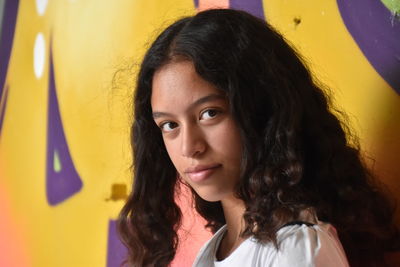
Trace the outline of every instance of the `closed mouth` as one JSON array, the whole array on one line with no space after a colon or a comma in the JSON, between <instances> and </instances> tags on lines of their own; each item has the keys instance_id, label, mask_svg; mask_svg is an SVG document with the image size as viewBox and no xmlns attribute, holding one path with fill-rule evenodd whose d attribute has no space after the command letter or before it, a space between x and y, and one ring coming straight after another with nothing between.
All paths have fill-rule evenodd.
<instances>
[{"instance_id":1,"label":"closed mouth","mask_svg":"<svg viewBox=\"0 0 400 267\"><path fill-rule=\"evenodd\" d=\"M213 164L211 165L199 165L192 167L188 168L185 172L191 181L196 183L204 181L211 177L214 172L223 165L219 164Z\"/></svg>"},{"instance_id":2,"label":"closed mouth","mask_svg":"<svg viewBox=\"0 0 400 267\"><path fill-rule=\"evenodd\" d=\"M190 167L185 170L185 173L189 173L188 174L192 173L196 173L211 169L213 169L217 168L221 166L221 164L210 164L208 165L199 165L192 167Z\"/></svg>"}]
</instances>

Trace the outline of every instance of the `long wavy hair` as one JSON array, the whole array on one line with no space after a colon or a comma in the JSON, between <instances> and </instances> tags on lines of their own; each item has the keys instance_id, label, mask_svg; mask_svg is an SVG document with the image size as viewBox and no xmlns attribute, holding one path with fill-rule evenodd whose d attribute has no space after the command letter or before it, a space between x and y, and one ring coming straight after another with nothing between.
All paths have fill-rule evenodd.
<instances>
[{"instance_id":1,"label":"long wavy hair","mask_svg":"<svg viewBox=\"0 0 400 267\"><path fill-rule=\"evenodd\" d=\"M133 266L166 266L173 260L178 244L177 231L183 216L173 197L178 183L177 172L167 153L160 131L153 120L151 107L152 81L155 71L167 63L182 60L192 61L199 76L225 92L228 97L232 114L239 127L243 145L241 179L236 189L236 196L244 201L246 209L244 216L245 224L244 236L253 236L261 242L276 242L276 233L280 227L299 218L299 214L306 208L313 208L321 221L329 222L335 226L348 258L352 266L376 266L384 264L383 252L398 249L399 232L393 221L394 211L392 204L383 193L361 159L357 142L349 138L348 128L336 117L340 113L331 106L327 97L315 81L297 53L269 24L243 11L229 10L209 10L179 20L171 25L160 34L146 53L139 72L134 99L134 120L131 130L134 177L133 190L119 216L119 233L129 252L128 263ZM196 211L207 220L207 226L214 232L225 223L221 202L205 202L192 190Z\"/></svg>"}]
</instances>

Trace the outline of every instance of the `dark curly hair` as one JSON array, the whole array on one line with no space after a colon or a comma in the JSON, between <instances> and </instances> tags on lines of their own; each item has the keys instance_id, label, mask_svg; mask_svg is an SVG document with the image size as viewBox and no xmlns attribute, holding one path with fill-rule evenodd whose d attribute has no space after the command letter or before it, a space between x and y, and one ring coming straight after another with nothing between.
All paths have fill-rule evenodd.
<instances>
[{"instance_id":1,"label":"dark curly hair","mask_svg":"<svg viewBox=\"0 0 400 267\"><path fill-rule=\"evenodd\" d=\"M384 264L384 251L399 249L399 232L393 221L394 211L392 204L382 192L376 181L362 162L357 142L349 138L349 130L337 117L340 113L331 107L327 97L315 81L297 53L268 23L242 11L217 9L205 11L179 20L163 31L152 44L143 60L138 77L134 101L134 121L131 131L133 154L134 183L132 192L119 216L119 231L122 239L129 251L128 263L134 266L166 266L173 260L178 243L177 231L180 225L182 214L173 197L178 183L177 172L168 155L159 129L153 120L151 107L152 79L155 71L171 61L188 60L192 62L198 75L227 94L232 114L239 127L243 145L241 176L236 192L237 197L244 201L246 209L244 216L246 226L243 235L253 236L262 242L276 242L276 231L288 222L298 220L301 211L310 207L314 209L319 219L335 225L351 266L376 266ZM196 211L208 221L207 225L214 232L225 223L220 202L208 202L202 199L193 191Z\"/></svg>"}]
</instances>

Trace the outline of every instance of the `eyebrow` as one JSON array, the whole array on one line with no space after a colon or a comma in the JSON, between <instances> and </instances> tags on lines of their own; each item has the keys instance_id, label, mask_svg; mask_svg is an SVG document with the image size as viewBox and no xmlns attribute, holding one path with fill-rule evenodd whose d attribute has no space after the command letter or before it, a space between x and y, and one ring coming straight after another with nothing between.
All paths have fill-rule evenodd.
<instances>
[{"instance_id":1,"label":"eyebrow","mask_svg":"<svg viewBox=\"0 0 400 267\"><path fill-rule=\"evenodd\" d=\"M216 100L223 99L227 98L223 95L217 94L211 94L206 96L205 96L198 99L190 105L187 109L190 109L196 106L200 105L204 103L213 101ZM172 114L165 112L157 112L157 111L152 113L153 117L153 119L156 119L160 117L167 116L171 116Z\"/></svg>"}]
</instances>

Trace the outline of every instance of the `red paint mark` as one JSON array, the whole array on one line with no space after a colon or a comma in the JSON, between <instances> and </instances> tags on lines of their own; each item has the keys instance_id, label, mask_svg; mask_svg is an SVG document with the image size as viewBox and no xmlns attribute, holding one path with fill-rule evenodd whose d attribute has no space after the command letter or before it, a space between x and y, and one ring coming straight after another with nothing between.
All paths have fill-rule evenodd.
<instances>
[{"instance_id":1,"label":"red paint mark","mask_svg":"<svg viewBox=\"0 0 400 267\"><path fill-rule=\"evenodd\" d=\"M201 11L209 9L222 8L229 8L229 0L199 0L198 5L198 11Z\"/></svg>"},{"instance_id":2,"label":"red paint mark","mask_svg":"<svg viewBox=\"0 0 400 267\"><path fill-rule=\"evenodd\" d=\"M178 232L180 242L175 258L171 264L171 267L192 266L192 262L193 263L198 252L202 246L207 240L211 238L211 233L204 228L205 220L196 213L192 204L191 192L189 190L186 186L180 186L181 193L176 198L177 203L180 207L183 215L183 219L182 226Z\"/></svg>"}]
</instances>

